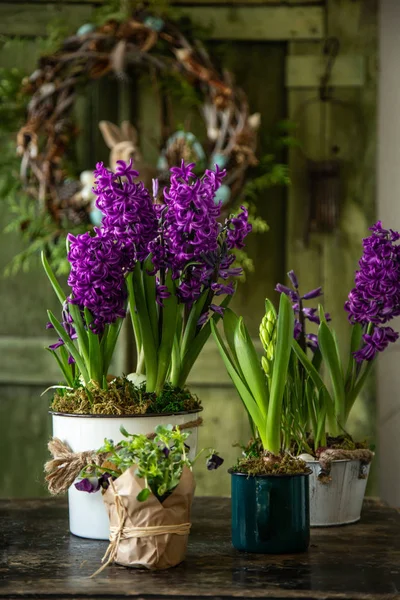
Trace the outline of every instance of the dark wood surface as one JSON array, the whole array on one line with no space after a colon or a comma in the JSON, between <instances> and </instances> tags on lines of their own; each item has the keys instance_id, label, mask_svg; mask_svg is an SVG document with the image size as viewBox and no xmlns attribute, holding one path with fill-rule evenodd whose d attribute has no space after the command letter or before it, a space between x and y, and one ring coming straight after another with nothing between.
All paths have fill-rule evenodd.
<instances>
[{"instance_id":1,"label":"dark wood surface","mask_svg":"<svg viewBox=\"0 0 400 600\"><path fill-rule=\"evenodd\" d=\"M53 499L0 501L0 533L2 561L0 567L0 598L50 598L59 599L150 598L154 600L165 598L265 598L352 599L356 600L400 598L400 516L397 511L372 500L366 502L360 523L344 527L312 530L310 550L306 553L295 555L259 555L239 553L231 545L229 499L204 497L194 500L193 524L186 561L179 566L167 571L154 572L111 566L95 579L88 578L99 565L108 543L81 539L68 533L67 502Z\"/></svg>"}]
</instances>

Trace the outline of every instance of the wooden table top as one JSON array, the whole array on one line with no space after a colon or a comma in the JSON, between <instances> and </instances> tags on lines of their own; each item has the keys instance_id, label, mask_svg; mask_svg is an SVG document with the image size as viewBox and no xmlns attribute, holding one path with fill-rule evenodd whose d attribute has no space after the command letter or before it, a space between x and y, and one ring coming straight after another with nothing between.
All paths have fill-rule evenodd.
<instances>
[{"instance_id":1,"label":"wooden table top","mask_svg":"<svg viewBox=\"0 0 400 600\"><path fill-rule=\"evenodd\" d=\"M295 555L261 555L240 553L232 547L230 536L230 502L228 498L195 498L193 514L193 524L186 561L177 567L166 571L150 571L111 566L94 579L88 578L98 567L108 543L82 539L69 534L66 501L57 499L23 500L0 500L0 545L2 556L0 567L0 598L39 598L68 599L133 598L148 599L183 598L187 599L212 598L336 599L373 600L400 598L400 514L394 509L388 508L376 501L366 500L361 523L337 528L312 529L310 551Z\"/></svg>"}]
</instances>

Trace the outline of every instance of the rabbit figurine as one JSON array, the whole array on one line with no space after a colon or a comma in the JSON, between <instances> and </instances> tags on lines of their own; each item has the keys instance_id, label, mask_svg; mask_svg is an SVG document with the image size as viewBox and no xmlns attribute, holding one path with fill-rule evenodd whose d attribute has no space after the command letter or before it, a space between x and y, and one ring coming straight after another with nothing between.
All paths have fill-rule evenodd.
<instances>
[{"instance_id":1,"label":"rabbit figurine","mask_svg":"<svg viewBox=\"0 0 400 600\"><path fill-rule=\"evenodd\" d=\"M138 145L138 136L137 131L134 126L127 121L123 121L120 127L108 121L103 120L99 122L99 128L106 144L110 150L109 167L114 171L118 160L122 160L128 162L132 157L134 166L140 173L139 179L144 183L146 187L151 186L152 178L157 177L157 170L150 167L143 163L141 154ZM101 224L102 214L95 205L95 197L92 190L94 183L94 177L92 171L83 171L80 176L82 187L81 192L79 193L84 204L90 204L90 219L93 224L97 226Z\"/></svg>"},{"instance_id":2,"label":"rabbit figurine","mask_svg":"<svg viewBox=\"0 0 400 600\"><path fill-rule=\"evenodd\" d=\"M143 161L138 147L138 136L137 131L134 126L127 121L123 121L120 127L108 121L102 120L99 124L100 131L106 144L111 151L110 154L109 167L114 170L119 159L127 162L132 158L135 165L137 165Z\"/></svg>"}]
</instances>

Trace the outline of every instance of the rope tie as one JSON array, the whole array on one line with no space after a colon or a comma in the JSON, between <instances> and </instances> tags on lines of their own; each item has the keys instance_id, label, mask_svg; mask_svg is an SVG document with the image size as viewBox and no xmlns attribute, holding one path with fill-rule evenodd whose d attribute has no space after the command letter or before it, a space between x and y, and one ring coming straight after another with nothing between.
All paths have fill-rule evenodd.
<instances>
[{"instance_id":1,"label":"rope tie","mask_svg":"<svg viewBox=\"0 0 400 600\"><path fill-rule=\"evenodd\" d=\"M332 462L336 460L360 460L360 468L358 478L361 479L365 479L367 475L365 466L371 463L375 453L367 449L357 449L353 450L337 449L330 449L328 448L322 452L318 458L318 461L320 465L320 470L318 474L318 480L322 483L329 483L332 479L330 475Z\"/></svg>"}]
</instances>

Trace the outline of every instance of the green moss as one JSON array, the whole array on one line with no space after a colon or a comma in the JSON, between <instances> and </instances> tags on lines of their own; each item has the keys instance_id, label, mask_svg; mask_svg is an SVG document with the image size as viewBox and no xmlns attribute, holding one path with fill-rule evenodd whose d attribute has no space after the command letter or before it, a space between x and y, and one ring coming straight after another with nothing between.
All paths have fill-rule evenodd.
<instances>
[{"instance_id":1,"label":"green moss","mask_svg":"<svg viewBox=\"0 0 400 600\"><path fill-rule=\"evenodd\" d=\"M365 440L361 442L355 442L349 434L343 434L335 437L331 436L327 436L326 442L326 446L315 448L314 439L311 437L307 437L306 444L299 449L298 446L294 445L290 452L296 455L306 451L317 457L326 449L335 449L352 450L369 448L369 444ZM308 448L305 450L304 446Z\"/></svg>"},{"instance_id":2,"label":"green moss","mask_svg":"<svg viewBox=\"0 0 400 600\"><path fill-rule=\"evenodd\" d=\"M283 453L277 456L263 450L261 444L258 440L252 441L243 450L244 457L239 459L232 470L235 472L242 473L254 476L257 475L288 475L301 474L307 472L307 466L305 462L287 453Z\"/></svg>"},{"instance_id":3,"label":"green moss","mask_svg":"<svg viewBox=\"0 0 400 600\"><path fill-rule=\"evenodd\" d=\"M89 388L81 386L73 390L61 389L57 391L50 407L52 411L76 414L144 415L146 414L174 413L197 409L201 406L200 401L186 389L176 388L167 383L158 397L155 393L146 392L145 383L137 386L124 377L119 377L110 382L107 391L96 387Z\"/></svg>"}]
</instances>

